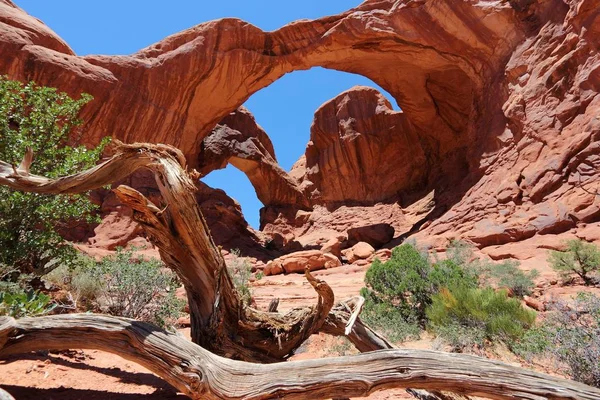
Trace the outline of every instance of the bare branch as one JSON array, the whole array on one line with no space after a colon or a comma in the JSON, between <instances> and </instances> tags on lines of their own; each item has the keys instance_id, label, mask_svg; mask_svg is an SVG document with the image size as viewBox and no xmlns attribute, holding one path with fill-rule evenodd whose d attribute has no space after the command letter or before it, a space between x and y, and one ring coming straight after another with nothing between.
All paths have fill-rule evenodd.
<instances>
[{"instance_id":1,"label":"bare branch","mask_svg":"<svg viewBox=\"0 0 600 400\"><path fill-rule=\"evenodd\" d=\"M0 357L37 350L60 350L76 348L97 349L113 353L145 366L187 395L195 399L259 399L276 398L297 399L365 396L377 390L396 387L408 387L432 390L444 390L496 399L565 399L590 400L600 398L600 390L578 383L470 355L445 353L433 351L400 349L386 350L345 357L267 364L255 364L227 359L213 354L178 335L166 332L147 324L122 318L84 314L72 314L14 320L8 317L0 318Z\"/></svg>"}]
</instances>

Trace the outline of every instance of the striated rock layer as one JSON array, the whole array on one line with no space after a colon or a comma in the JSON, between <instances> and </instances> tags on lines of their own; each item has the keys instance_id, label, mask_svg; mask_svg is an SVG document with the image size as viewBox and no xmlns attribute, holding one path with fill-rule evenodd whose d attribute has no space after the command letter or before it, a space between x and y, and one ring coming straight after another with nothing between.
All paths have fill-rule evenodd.
<instances>
[{"instance_id":1,"label":"striated rock layer","mask_svg":"<svg viewBox=\"0 0 600 400\"><path fill-rule=\"evenodd\" d=\"M399 240L409 235L442 247L449 238L467 238L482 247L524 240L533 236L577 230L600 220L598 189L600 113L600 0L545 0L475 1L439 0L367 1L345 13L312 21L302 20L268 33L237 19L225 19L197 25L129 56L77 56L50 29L6 0L0 0L0 71L14 78L54 86L75 95L85 90L96 98L83 111L89 145L108 133L125 141L163 142L181 147L192 166L206 173L230 162L248 175L265 206L261 215L261 227L282 245L317 248L353 228L386 223ZM343 93L317 110L306 152L289 174L279 167L267 136L240 105L251 95L288 72L318 66L365 75L389 91L403 111L394 111L377 91L360 87Z\"/></svg>"}]
</instances>

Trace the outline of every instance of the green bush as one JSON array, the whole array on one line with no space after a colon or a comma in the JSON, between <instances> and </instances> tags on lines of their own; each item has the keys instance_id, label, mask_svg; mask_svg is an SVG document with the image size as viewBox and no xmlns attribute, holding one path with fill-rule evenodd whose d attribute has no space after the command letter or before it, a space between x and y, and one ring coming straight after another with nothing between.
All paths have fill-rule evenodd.
<instances>
[{"instance_id":1,"label":"green bush","mask_svg":"<svg viewBox=\"0 0 600 400\"><path fill-rule=\"evenodd\" d=\"M427 256L418 251L416 247L410 244L404 244L393 249L391 257L387 262L383 263L377 259L372 264L366 274L365 281L367 288L361 292L366 299L367 308L372 304L384 304L394 308L405 321L423 323L426 317L425 310L431 303L431 297L443 287L461 286L474 287L477 281L476 277L451 260L442 261L432 265Z\"/></svg>"},{"instance_id":2,"label":"green bush","mask_svg":"<svg viewBox=\"0 0 600 400\"><path fill-rule=\"evenodd\" d=\"M82 170L95 165L102 151L102 145L91 151L82 146L72 147L79 139L78 127L82 122L77 118L82 106L90 100L91 96L83 94L79 100L75 100L53 88L41 87L32 82L26 85L0 76L0 160L16 165L20 163L28 147L34 151L34 161L31 167L31 173L55 178ZM75 250L64 241L57 232L62 223L74 219L90 218L95 208L86 194L70 195L46 195L13 191L5 186L0 187L0 264L10 265L22 272L33 272L41 274L54 266L71 263L76 255Z\"/></svg>"},{"instance_id":3,"label":"green bush","mask_svg":"<svg viewBox=\"0 0 600 400\"><path fill-rule=\"evenodd\" d=\"M0 315L6 315L17 318L32 316L38 316L46 314L52 311L56 306L48 295L36 291L30 290L29 291L11 292L0 292Z\"/></svg>"},{"instance_id":4,"label":"green bush","mask_svg":"<svg viewBox=\"0 0 600 400\"><path fill-rule=\"evenodd\" d=\"M227 264L228 272L232 279L234 285L237 290L241 300L245 305L250 305L252 299L252 295L249 284L249 280L251 276L251 263L245 258L240 256L240 253L238 249L232 249L231 253L232 257Z\"/></svg>"},{"instance_id":5,"label":"green bush","mask_svg":"<svg viewBox=\"0 0 600 400\"><path fill-rule=\"evenodd\" d=\"M82 295L93 297L94 302L100 310L112 315L121 316L149 322L162 327L169 327L174 324L180 314L184 302L176 298L175 291L180 284L175 274L166 268L159 260L153 259L146 260L133 254L133 250L125 250L119 249L114 256L104 258L99 262L87 262L72 270L70 278L70 287Z\"/></svg>"},{"instance_id":6,"label":"green bush","mask_svg":"<svg viewBox=\"0 0 600 400\"><path fill-rule=\"evenodd\" d=\"M432 330L439 335L443 335L448 330L444 327L456 325L474 330L480 330L484 338L490 340L502 340L509 343L522 337L525 331L535 323L536 312L524 309L518 300L509 298L505 291L497 291L491 288L474 288L461 286L448 289L443 289L437 294L433 296L431 305L427 310L427 315Z\"/></svg>"},{"instance_id":7,"label":"green bush","mask_svg":"<svg viewBox=\"0 0 600 400\"><path fill-rule=\"evenodd\" d=\"M491 283L500 288L509 288L516 297L522 297L530 294L535 284L533 280L539 276L539 272L534 269L528 272L519 269L519 262L512 260L507 260L500 263L481 263L480 268L481 280Z\"/></svg>"},{"instance_id":8,"label":"green bush","mask_svg":"<svg viewBox=\"0 0 600 400\"><path fill-rule=\"evenodd\" d=\"M415 340L419 338L421 329L418 323L414 320L408 320L397 308L390 304L380 302L376 299L370 298L371 294L363 288L361 294L366 300L360 315L361 320L393 342L403 342L407 340Z\"/></svg>"},{"instance_id":9,"label":"green bush","mask_svg":"<svg viewBox=\"0 0 600 400\"><path fill-rule=\"evenodd\" d=\"M450 324L436 326L435 331L437 338L450 347L448 350L452 352L457 352L474 351L485 347L486 333L480 326L465 326L455 322L448 323Z\"/></svg>"},{"instance_id":10,"label":"green bush","mask_svg":"<svg viewBox=\"0 0 600 400\"><path fill-rule=\"evenodd\" d=\"M518 340L510 344L511 350L519 356L529 361L531 361L534 357L542 355L546 353L551 343L551 332L548 326L539 326L533 327L525 332L523 336Z\"/></svg>"},{"instance_id":11,"label":"green bush","mask_svg":"<svg viewBox=\"0 0 600 400\"><path fill-rule=\"evenodd\" d=\"M581 240L569 240L567 243L567 250L563 252L559 251L551 251L548 261L554 270L560 273L564 279L571 279L573 274L578 275L584 282L587 285L595 284L597 281L596 276L591 276L596 274L600 268L600 250L595 244L586 242Z\"/></svg>"},{"instance_id":12,"label":"green bush","mask_svg":"<svg viewBox=\"0 0 600 400\"><path fill-rule=\"evenodd\" d=\"M573 304L557 303L552 306L550 314L546 320L544 326L546 346L543 354L552 356L558 361L562 371L573 379L593 386L600 387L600 297L589 293L579 293L577 298Z\"/></svg>"},{"instance_id":13,"label":"green bush","mask_svg":"<svg viewBox=\"0 0 600 400\"><path fill-rule=\"evenodd\" d=\"M76 309L96 310L96 300L100 294L103 282L93 275L96 262L91 258L82 254L78 254L72 265L61 265L50 272L43 277L44 281L58 287L63 288L69 291L71 301L75 303L70 306Z\"/></svg>"}]
</instances>

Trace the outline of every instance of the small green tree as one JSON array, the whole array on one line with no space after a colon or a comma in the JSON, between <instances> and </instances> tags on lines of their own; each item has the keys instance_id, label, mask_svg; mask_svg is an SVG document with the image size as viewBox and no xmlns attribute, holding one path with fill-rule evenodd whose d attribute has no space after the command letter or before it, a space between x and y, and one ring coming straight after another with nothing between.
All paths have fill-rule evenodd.
<instances>
[{"instance_id":1,"label":"small green tree","mask_svg":"<svg viewBox=\"0 0 600 400\"><path fill-rule=\"evenodd\" d=\"M91 150L77 145L81 121L78 116L81 107L92 98L84 93L79 100L75 100L53 88L39 86L34 83L24 84L0 76L0 159L18 166L27 149L33 150L35 159L31 167L31 173L54 177L63 176L89 168L98 161L103 145ZM13 191L5 186L0 186L0 264L11 266L22 272L34 272L40 274L55 266L73 261L76 253L73 248L66 243L56 231L63 222L75 219L90 218L94 207L87 194L69 195L45 195Z\"/></svg>"},{"instance_id":2,"label":"small green tree","mask_svg":"<svg viewBox=\"0 0 600 400\"><path fill-rule=\"evenodd\" d=\"M574 273L584 281L585 285L595 284L597 279L589 275L596 273L600 268L600 250L595 244L586 242L581 240L570 240L566 242L567 247L567 251L551 251L548 261L554 270L560 273L563 279L570 279Z\"/></svg>"},{"instance_id":3,"label":"small green tree","mask_svg":"<svg viewBox=\"0 0 600 400\"><path fill-rule=\"evenodd\" d=\"M485 262L480 264L480 279L487 284L492 284L496 287L510 289L515 296L520 297L531 294L532 289L535 286L534 279L538 277L540 273L535 269L528 271L524 271L519 268L519 262L514 260L507 260L499 263L493 263Z\"/></svg>"},{"instance_id":4,"label":"small green tree","mask_svg":"<svg viewBox=\"0 0 600 400\"><path fill-rule=\"evenodd\" d=\"M536 316L535 312L525 309L518 300L509 298L505 291L497 291L491 288L476 288L461 286L448 289L443 289L432 297L431 306L426 310L432 330L442 336L451 336L456 332L467 332L474 337L491 340L499 339L508 342L519 339L524 333L528 329L534 324Z\"/></svg>"},{"instance_id":5,"label":"small green tree","mask_svg":"<svg viewBox=\"0 0 600 400\"><path fill-rule=\"evenodd\" d=\"M477 281L476 277L451 260L442 261L432 265L427 255L422 253L414 246L410 244L404 244L393 249L391 257L387 262L383 263L376 259L366 273L365 280L367 287L363 289L361 293L366 299L366 309L370 307L371 303L376 304L382 303L394 308L405 320L423 323L426 319L425 310L431 303L431 297L443 287L451 287L459 285L471 287L476 286Z\"/></svg>"}]
</instances>

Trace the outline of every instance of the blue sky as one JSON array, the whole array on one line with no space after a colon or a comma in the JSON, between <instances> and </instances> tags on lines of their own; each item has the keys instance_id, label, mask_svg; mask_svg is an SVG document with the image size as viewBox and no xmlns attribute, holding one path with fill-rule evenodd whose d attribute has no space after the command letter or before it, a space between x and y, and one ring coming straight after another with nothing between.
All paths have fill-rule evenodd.
<instances>
[{"instance_id":1,"label":"blue sky","mask_svg":"<svg viewBox=\"0 0 600 400\"><path fill-rule=\"evenodd\" d=\"M218 1L176 0L168 2L155 0L105 0L99 1L77 0L13 0L17 5L44 22L64 39L77 54L131 54L169 35L203 22L224 17L236 17L249 22L265 30L274 30L292 21L305 18L312 19L341 12L360 4L361 0L313 0L291 1L272 0ZM284 169L288 170L304 151L310 135L310 127L314 113L321 104L355 85L366 85L379 88L395 104L391 97L370 80L361 76L320 68L314 68L307 71L299 71L289 74L253 95L244 105L255 115L257 121L271 137L278 160ZM245 217L252 226L258 228L259 210L262 206L247 178L235 168L228 166L225 170L215 171L203 179L208 185L223 189L241 204Z\"/></svg>"}]
</instances>

